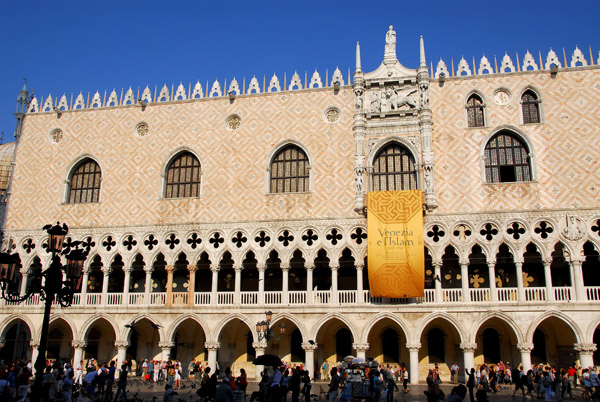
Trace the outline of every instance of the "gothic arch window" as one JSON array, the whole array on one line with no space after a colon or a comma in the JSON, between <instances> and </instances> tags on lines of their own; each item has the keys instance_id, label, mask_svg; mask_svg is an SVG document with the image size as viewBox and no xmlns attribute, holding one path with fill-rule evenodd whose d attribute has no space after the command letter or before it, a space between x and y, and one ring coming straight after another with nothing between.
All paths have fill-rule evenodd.
<instances>
[{"instance_id":1,"label":"gothic arch window","mask_svg":"<svg viewBox=\"0 0 600 402\"><path fill-rule=\"evenodd\" d=\"M523 124L536 123L540 123L540 105L541 101L535 92L531 90L526 90L521 97L521 103L523 120Z\"/></svg>"},{"instance_id":2,"label":"gothic arch window","mask_svg":"<svg viewBox=\"0 0 600 402\"><path fill-rule=\"evenodd\" d=\"M307 155L301 148L296 145L287 145L277 152L273 158L270 167L270 193L288 193L309 192L309 161Z\"/></svg>"},{"instance_id":3,"label":"gothic arch window","mask_svg":"<svg viewBox=\"0 0 600 402\"><path fill-rule=\"evenodd\" d=\"M88 157L77 164L73 170L69 182L68 203L91 203L99 201L99 197L101 185L101 170L98 164L93 160Z\"/></svg>"},{"instance_id":4,"label":"gothic arch window","mask_svg":"<svg viewBox=\"0 0 600 402\"><path fill-rule=\"evenodd\" d=\"M528 150L525 143L516 134L506 131L502 131L491 137L485 147L485 169L486 183L518 182L531 181L531 163Z\"/></svg>"},{"instance_id":5,"label":"gothic arch window","mask_svg":"<svg viewBox=\"0 0 600 402\"><path fill-rule=\"evenodd\" d=\"M372 177L373 185L373 191L383 191L406 190L417 189L417 176L414 158L408 149L397 143L392 143L383 148L375 157L373 165L373 173Z\"/></svg>"},{"instance_id":6,"label":"gothic arch window","mask_svg":"<svg viewBox=\"0 0 600 402\"><path fill-rule=\"evenodd\" d=\"M485 127L484 109L485 105L481 97L476 94L472 94L468 99L466 105L467 119L468 123L468 127Z\"/></svg>"},{"instance_id":7,"label":"gothic arch window","mask_svg":"<svg viewBox=\"0 0 600 402\"><path fill-rule=\"evenodd\" d=\"M168 168L166 175L165 198L176 198L199 197L200 193L201 173L201 166L197 157L191 153L186 151L179 154L173 159Z\"/></svg>"}]
</instances>

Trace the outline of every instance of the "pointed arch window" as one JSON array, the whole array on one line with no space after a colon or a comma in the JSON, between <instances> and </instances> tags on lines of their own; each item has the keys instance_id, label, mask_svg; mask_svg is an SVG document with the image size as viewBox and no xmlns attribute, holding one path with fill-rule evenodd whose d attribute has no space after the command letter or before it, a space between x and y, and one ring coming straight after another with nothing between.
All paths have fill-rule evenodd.
<instances>
[{"instance_id":1,"label":"pointed arch window","mask_svg":"<svg viewBox=\"0 0 600 402\"><path fill-rule=\"evenodd\" d=\"M532 90L528 90L523 93L521 99L523 122L524 124L533 123L540 123L540 106L539 108L540 101L537 95Z\"/></svg>"},{"instance_id":2,"label":"pointed arch window","mask_svg":"<svg viewBox=\"0 0 600 402\"><path fill-rule=\"evenodd\" d=\"M286 193L305 192L309 191L309 161L305 152L299 147L295 145L288 145L279 151L272 160L270 168L270 193Z\"/></svg>"},{"instance_id":3,"label":"pointed arch window","mask_svg":"<svg viewBox=\"0 0 600 402\"><path fill-rule=\"evenodd\" d=\"M409 150L396 142L387 146L379 152L374 161L373 166L373 191L384 191L407 190L417 189L415 162L413 157Z\"/></svg>"},{"instance_id":4,"label":"pointed arch window","mask_svg":"<svg viewBox=\"0 0 600 402\"><path fill-rule=\"evenodd\" d=\"M189 152L182 152L172 161L167 170L166 179L165 198L175 198L198 197L200 193L201 173L201 166L198 158Z\"/></svg>"},{"instance_id":5,"label":"pointed arch window","mask_svg":"<svg viewBox=\"0 0 600 402\"><path fill-rule=\"evenodd\" d=\"M101 170L98 164L93 160L88 158L80 162L74 169L69 182L68 203L91 203L99 201L99 197L101 185Z\"/></svg>"},{"instance_id":6,"label":"pointed arch window","mask_svg":"<svg viewBox=\"0 0 600 402\"><path fill-rule=\"evenodd\" d=\"M468 123L468 127L485 127L484 110L485 106L480 96L473 94L468 99L466 105L467 117Z\"/></svg>"},{"instance_id":7,"label":"pointed arch window","mask_svg":"<svg viewBox=\"0 0 600 402\"><path fill-rule=\"evenodd\" d=\"M531 181L531 169L529 152L524 142L516 135L510 132L503 131L495 135L490 139L485 148L485 162L486 182L491 183Z\"/></svg>"}]
</instances>

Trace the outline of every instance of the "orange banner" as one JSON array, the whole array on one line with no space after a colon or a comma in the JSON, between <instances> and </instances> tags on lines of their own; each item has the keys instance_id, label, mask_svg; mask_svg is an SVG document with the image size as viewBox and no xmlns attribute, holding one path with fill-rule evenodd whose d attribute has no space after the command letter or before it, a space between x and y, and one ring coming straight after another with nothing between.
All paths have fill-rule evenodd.
<instances>
[{"instance_id":1,"label":"orange banner","mask_svg":"<svg viewBox=\"0 0 600 402\"><path fill-rule=\"evenodd\" d=\"M422 198L421 190L370 192L367 195L368 253L368 267L369 283L371 296L379 296L397 298L424 297L424 252Z\"/></svg>"}]
</instances>

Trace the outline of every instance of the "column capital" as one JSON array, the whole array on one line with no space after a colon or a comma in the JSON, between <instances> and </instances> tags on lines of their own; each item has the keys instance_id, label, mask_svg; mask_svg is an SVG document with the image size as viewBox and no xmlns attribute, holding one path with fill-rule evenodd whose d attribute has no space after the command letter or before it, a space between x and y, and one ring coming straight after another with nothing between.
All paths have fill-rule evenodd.
<instances>
[{"instance_id":1,"label":"column capital","mask_svg":"<svg viewBox=\"0 0 600 402\"><path fill-rule=\"evenodd\" d=\"M370 348L370 344L368 343L353 343L352 345L353 349L357 350L358 351L368 351Z\"/></svg>"},{"instance_id":2,"label":"column capital","mask_svg":"<svg viewBox=\"0 0 600 402\"><path fill-rule=\"evenodd\" d=\"M488 266L488 268L494 268L496 264L496 259L494 258L489 258L491 259L487 259L486 262Z\"/></svg>"},{"instance_id":3,"label":"column capital","mask_svg":"<svg viewBox=\"0 0 600 402\"><path fill-rule=\"evenodd\" d=\"M107 267L102 267L102 269L101 270L104 276L109 276L112 270L111 270L110 266L105 266Z\"/></svg>"},{"instance_id":4,"label":"column capital","mask_svg":"<svg viewBox=\"0 0 600 402\"><path fill-rule=\"evenodd\" d=\"M88 345L87 344L84 340L72 340L71 342L71 346L75 348L84 348Z\"/></svg>"},{"instance_id":5,"label":"column capital","mask_svg":"<svg viewBox=\"0 0 600 402\"><path fill-rule=\"evenodd\" d=\"M364 263L360 263L362 264L355 264L356 271L357 270L363 270L364 268Z\"/></svg>"},{"instance_id":6,"label":"column capital","mask_svg":"<svg viewBox=\"0 0 600 402\"><path fill-rule=\"evenodd\" d=\"M520 266L518 267L522 267L523 263L524 263L524 259L521 257L515 257L514 260L515 265Z\"/></svg>"},{"instance_id":7,"label":"column capital","mask_svg":"<svg viewBox=\"0 0 600 402\"><path fill-rule=\"evenodd\" d=\"M443 264L443 262L441 261L432 261L432 266L435 268L441 268Z\"/></svg>"},{"instance_id":8,"label":"column capital","mask_svg":"<svg viewBox=\"0 0 600 402\"><path fill-rule=\"evenodd\" d=\"M585 353L590 354L597 350L596 344L592 343L588 344L584 343L577 343L573 345L575 350L581 353Z\"/></svg>"},{"instance_id":9,"label":"column capital","mask_svg":"<svg viewBox=\"0 0 600 402\"><path fill-rule=\"evenodd\" d=\"M132 267L130 266L125 266L123 267L122 268L122 269L125 274L130 273L131 273L132 269Z\"/></svg>"},{"instance_id":10,"label":"column capital","mask_svg":"<svg viewBox=\"0 0 600 402\"><path fill-rule=\"evenodd\" d=\"M260 272L264 272L266 268L266 262L258 262L256 266L257 270Z\"/></svg>"},{"instance_id":11,"label":"column capital","mask_svg":"<svg viewBox=\"0 0 600 402\"><path fill-rule=\"evenodd\" d=\"M280 269L281 267L282 271L289 271L290 267L290 265L289 261L282 261L280 264Z\"/></svg>"},{"instance_id":12,"label":"column capital","mask_svg":"<svg viewBox=\"0 0 600 402\"><path fill-rule=\"evenodd\" d=\"M172 342L159 342L158 346L162 349L170 349L174 347L176 345Z\"/></svg>"},{"instance_id":13,"label":"column capital","mask_svg":"<svg viewBox=\"0 0 600 402\"><path fill-rule=\"evenodd\" d=\"M153 265L147 265L149 266L144 266L143 270L147 273L146 274L150 273L151 274L154 270Z\"/></svg>"},{"instance_id":14,"label":"column capital","mask_svg":"<svg viewBox=\"0 0 600 402\"><path fill-rule=\"evenodd\" d=\"M175 268L175 266L173 265L167 265L166 264L165 269L168 273L170 273L174 272Z\"/></svg>"},{"instance_id":15,"label":"column capital","mask_svg":"<svg viewBox=\"0 0 600 402\"><path fill-rule=\"evenodd\" d=\"M315 267L315 266L314 262L305 262L304 267L307 271L313 271Z\"/></svg>"},{"instance_id":16,"label":"column capital","mask_svg":"<svg viewBox=\"0 0 600 402\"><path fill-rule=\"evenodd\" d=\"M413 351L419 351L421 347L421 343L415 343L411 344L407 343L406 345L407 349L412 352Z\"/></svg>"},{"instance_id":17,"label":"column capital","mask_svg":"<svg viewBox=\"0 0 600 402\"><path fill-rule=\"evenodd\" d=\"M267 345L265 341L263 340L264 341L254 342L252 343L252 347L256 349L256 350L260 350L264 351L266 349Z\"/></svg>"},{"instance_id":18,"label":"column capital","mask_svg":"<svg viewBox=\"0 0 600 402\"><path fill-rule=\"evenodd\" d=\"M533 349L534 348L534 344L532 343L519 343L517 344L517 348L520 352L524 353L525 352L530 353Z\"/></svg>"},{"instance_id":19,"label":"column capital","mask_svg":"<svg viewBox=\"0 0 600 402\"><path fill-rule=\"evenodd\" d=\"M30 347L34 348L38 348L40 346L39 342L32 340L31 340L29 344L30 346Z\"/></svg>"},{"instance_id":20,"label":"column capital","mask_svg":"<svg viewBox=\"0 0 600 402\"><path fill-rule=\"evenodd\" d=\"M209 341L205 342L205 348L209 350L217 350L221 347L220 342L207 342Z\"/></svg>"},{"instance_id":21,"label":"column capital","mask_svg":"<svg viewBox=\"0 0 600 402\"><path fill-rule=\"evenodd\" d=\"M115 341L115 347L117 347L117 349L125 349L129 347L130 346L130 342L126 341Z\"/></svg>"},{"instance_id":22,"label":"column capital","mask_svg":"<svg viewBox=\"0 0 600 402\"><path fill-rule=\"evenodd\" d=\"M476 343L462 342L464 343L460 343L460 347L463 351L464 352L473 352L476 350L477 346L477 344Z\"/></svg>"},{"instance_id":23,"label":"column capital","mask_svg":"<svg viewBox=\"0 0 600 402\"><path fill-rule=\"evenodd\" d=\"M318 349L318 345L315 343L316 344L311 344L307 342L305 342L301 344L302 349L306 351L313 351L313 352Z\"/></svg>"},{"instance_id":24,"label":"column capital","mask_svg":"<svg viewBox=\"0 0 600 402\"><path fill-rule=\"evenodd\" d=\"M20 272L22 276L28 276L30 272L28 267L23 267L18 271Z\"/></svg>"},{"instance_id":25,"label":"column capital","mask_svg":"<svg viewBox=\"0 0 600 402\"><path fill-rule=\"evenodd\" d=\"M215 272L219 272L220 268L219 264L212 264L211 263L210 268L213 273Z\"/></svg>"},{"instance_id":26,"label":"column capital","mask_svg":"<svg viewBox=\"0 0 600 402\"><path fill-rule=\"evenodd\" d=\"M331 271L338 271L340 267L339 264L340 263L330 263L329 268L330 266Z\"/></svg>"},{"instance_id":27,"label":"column capital","mask_svg":"<svg viewBox=\"0 0 600 402\"><path fill-rule=\"evenodd\" d=\"M241 264L234 264L233 267L234 271L237 273L241 272L243 268Z\"/></svg>"},{"instance_id":28,"label":"column capital","mask_svg":"<svg viewBox=\"0 0 600 402\"><path fill-rule=\"evenodd\" d=\"M189 272L196 272L198 270L198 266L196 265L188 265L187 268Z\"/></svg>"},{"instance_id":29,"label":"column capital","mask_svg":"<svg viewBox=\"0 0 600 402\"><path fill-rule=\"evenodd\" d=\"M550 266L553 260L553 258L551 257L546 257L542 259L543 265L546 266Z\"/></svg>"},{"instance_id":30,"label":"column capital","mask_svg":"<svg viewBox=\"0 0 600 402\"><path fill-rule=\"evenodd\" d=\"M571 257L568 261L572 264L574 264L581 265L583 261L583 258L578 256L573 256L575 257Z\"/></svg>"}]
</instances>

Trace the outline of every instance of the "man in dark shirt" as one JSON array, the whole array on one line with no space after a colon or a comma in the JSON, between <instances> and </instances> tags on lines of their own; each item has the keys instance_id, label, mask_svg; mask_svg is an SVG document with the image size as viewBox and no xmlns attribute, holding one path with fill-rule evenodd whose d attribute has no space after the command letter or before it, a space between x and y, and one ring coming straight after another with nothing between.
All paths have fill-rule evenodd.
<instances>
[{"instance_id":1,"label":"man in dark shirt","mask_svg":"<svg viewBox=\"0 0 600 402\"><path fill-rule=\"evenodd\" d=\"M341 383L341 379L338 373L337 367L333 367L330 372L331 380L329 384L329 402L336 402L337 400L338 395Z\"/></svg>"},{"instance_id":2,"label":"man in dark shirt","mask_svg":"<svg viewBox=\"0 0 600 402\"><path fill-rule=\"evenodd\" d=\"M123 402L127 402L126 390L127 382L127 364L125 363L121 366L121 370L119 374L118 382L117 387L117 391L116 393L113 401L116 402L118 399L121 393L123 394Z\"/></svg>"}]
</instances>

